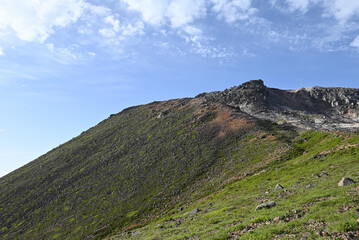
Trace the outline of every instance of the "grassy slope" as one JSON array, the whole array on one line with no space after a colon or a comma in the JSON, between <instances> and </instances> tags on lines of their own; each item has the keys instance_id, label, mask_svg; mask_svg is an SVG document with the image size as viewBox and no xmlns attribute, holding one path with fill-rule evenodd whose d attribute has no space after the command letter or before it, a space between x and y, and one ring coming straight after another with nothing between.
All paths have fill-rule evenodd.
<instances>
[{"instance_id":1,"label":"grassy slope","mask_svg":"<svg viewBox=\"0 0 359 240\"><path fill-rule=\"evenodd\" d=\"M282 157L274 161L268 161L264 168L258 167L253 174L243 175L244 166L239 162L226 171L237 172L227 181L214 192L191 203L176 205L160 217L143 226L110 238L131 239L271 239L299 239L305 236L309 239L330 239L343 236L343 232L351 232L359 238L358 226L356 222L358 217L353 211L359 207L359 184L343 187L337 185L341 177L350 177L358 181L359 175L359 136L355 134L328 133L309 131L301 134L292 142L295 146L290 152L286 151L272 152ZM266 138L261 135L251 136L247 146L231 155L231 159L242 158L239 152L250 151L244 154L253 155L262 161L272 157L265 157L260 154L263 147L277 145L278 139L270 139L271 144L263 144ZM258 204L272 200L278 204L270 209L253 211ZM275 184L281 184L285 189L274 191ZM196 207L202 211L193 214L187 213ZM321 177L311 176L322 172L329 174ZM280 217L280 221L273 221L276 216ZM139 231L137 235L132 236L132 233ZM181 206L184 211L178 211Z\"/></svg>"},{"instance_id":2,"label":"grassy slope","mask_svg":"<svg viewBox=\"0 0 359 240\"><path fill-rule=\"evenodd\" d=\"M232 146L238 140L256 130L255 124L248 122L233 110L216 104L207 106L198 99L181 99L164 102L158 102L125 110L119 114L114 115L65 144L60 146L27 165L0 179L0 239L98 239L143 219L150 218L164 208L186 189L211 171L215 174L215 168L220 165L219 149Z\"/></svg>"},{"instance_id":3,"label":"grassy slope","mask_svg":"<svg viewBox=\"0 0 359 240\"><path fill-rule=\"evenodd\" d=\"M207 104L198 99L179 99L131 108L113 116L29 164L0 179L0 239L101 239L110 234L119 233L121 238L131 237L131 233L140 228L141 233L132 238L138 239L173 238L226 239L232 237L267 239L276 235L319 231L308 229L307 224L325 221L329 232L350 230L356 226L353 210L359 194L350 187L340 188L336 185L342 176L348 176L357 180L358 164L358 146L332 151L322 158L311 158L319 153L339 146L359 144L359 137L346 134L339 138L335 133L308 132L298 136L297 132L280 128L267 122L255 121L237 110L216 104ZM277 206L270 210L253 211L256 205L266 200L276 200ZM282 222L265 225L263 221L273 220L275 216L283 217ZM324 170L330 175L320 178L313 178L310 174L319 173ZM272 192L273 187L279 182L287 191ZM202 211L195 214L183 214L198 206ZM240 231L246 227L256 229L243 235ZM291 218L299 213L305 216L297 219ZM341 207L350 209L341 213ZM325 214L329 209L333 215Z\"/></svg>"}]
</instances>

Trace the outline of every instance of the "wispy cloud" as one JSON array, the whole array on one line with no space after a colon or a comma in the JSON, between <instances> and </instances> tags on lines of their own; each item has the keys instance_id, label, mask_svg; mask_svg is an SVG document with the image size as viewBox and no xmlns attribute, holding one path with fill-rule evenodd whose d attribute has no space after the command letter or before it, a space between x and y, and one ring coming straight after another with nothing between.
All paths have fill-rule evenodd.
<instances>
[{"instance_id":1,"label":"wispy cloud","mask_svg":"<svg viewBox=\"0 0 359 240\"><path fill-rule=\"evenodd\" d=\"M350 46L354 47L359 49L359 36L357 36L350 44Z\"/></svg>"},{"instance_id":2,"label":"wispy cloud","mask_svg":"<svg viewBox=\"0 0 359 240\"><path fill-rule=\"evenodd\" d=\"M30 44L34 42L43 44L55 59L64 64L73 63L86 59L91 53L103 51L114 56L121 56L132 55L139 50L137 46L143 44L155 45L159 43L166 43L169 51L172 50L180 55L188 52L197 54L202 57L219 58L237 56L244 48L253 53L247 43L241 44L241 39L219 43L216 39L221 38L215 34L222 32L219 28L227 28L234 32L229 34L228 38L242 36L240 32L252 34L253 44L269 48L275 45L285 47L292 50L316 49L321 51L338 50L346 50L356 48L358 32L359 1L346 0L271 0L264 4L272 6L263 16L264 9L257 1L249 0L121 0L114 6L113 2L108 0L102 1L95 4L86 0L55 0L51 1L41 0L6 0L0 7L0 56L8 56L12 52L8 49L18 41ZM287 22L278 23L274 16L280 14ZM213 24L217 29L208 24Z\"/></svg>"},{"instance_id":3,"label":"wispy cloud","mask_svg":"<svg viewBox=\"0 0 359 240\"><path fill-rule=\"evenodd\" d=\"M216 13L218 17L224 19L227 23L232 23L239 20L243 20L247 19L251 17L256 13L258 12L258 9L254 8L251 6L252 2L251 0L211 0L212 4L213 4L212 11Z\"/></svg>"},{"instance_id":4,"label":"wispy cloud","mask_svg":"<svg viewBox=\"0 0 359 240\"><path fill-rule=\"evenodd\" d=\"M322 9L322 17L333 17L337 20L343 23L347 21L353 17L359 15L359 1L353 0L270 0L271 5L285 12L289 13L298 12L302 14L306 14L313 7L318 7Z\"/></svg>"},{"instance_id":5,"label":"wispy cloud","mask_svg":"<svg viewBox=\"0 0 359 240\"><path fill-rule=\"evenodd\" d=\"M279 10L283 12L291 13L296 12L305 13L308 11L309 7L309 6L313 0L269 0L270 4L275 7Z\"/></svg>"},{"instance_id":6,"label":"wispy cloud","mask_svg":"<svg viewBox=\"0 0 359 240\"><path fill-rule=\"evenodd\" d=\"M0 13L0 28L1 30L15 33L18 38L25 41L35 41L44 42L55 30L57 28L65 27L78 19L82 15L83 9L82 0L76 0L51 1L41 0L38 1L34 0L13 0L9 1L7 0L1 2Z\"/></svg>"},{"instance_id":7,"label":"wispy cloud","mask_svg":"<svg viewBox=\"0 0 359 240\"><path fill-rule=\"evenodd\" d=\"M122 0L128 4L129 9L139 12L146 23L158 26L166 24L167 20L173 27L180 27L192 23L195 19L200 18L205 16L206 12L206 0L199 0L195 1L189 0L136 0L137 1L129 0Z\"/></svg>"}]
</instances>

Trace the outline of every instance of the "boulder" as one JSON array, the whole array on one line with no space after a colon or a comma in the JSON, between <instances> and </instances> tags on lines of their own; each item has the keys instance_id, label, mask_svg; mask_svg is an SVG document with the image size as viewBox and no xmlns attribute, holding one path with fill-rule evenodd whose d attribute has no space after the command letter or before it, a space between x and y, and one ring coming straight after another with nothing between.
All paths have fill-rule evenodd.
<instances>
[{"instance_id":1,"label":"boulder","mask_svg":"<svg viewBox=\"0 0 359 240\"><path fill-rule=\"evenodd\" d=\"M193 214L194 214L198 212L200 210L197 208L195 208L188 213Z\"/></svg>"},{"instance_id":2,"label":"boulder","mask_svg":"<svg viewBox=\"0 0 359 240\"><path fill-rule=\"evenodd\" d=\"M338 186L345 186L350 185L355 183L355 181L350 178L342 178L338 184Z\"/></svg>"},{"instance_id":3,"label":"boulder","mask_svg":"<svg viewBox=\"0 0 359 240\"><path fill-rule=\"evenodd\" d=\"M270 208L276 205L277 204L273 201L268 202L264 203L263 203L259 205L255 208L255 211L265 208Z\"/></svg>"},{"instance_id":4,"label":"boulder","mask_svg":"<svg viewBox=\"0 0 359 240\"><path fill-rule=\"evenodd\" d=\"M191 214L195 214L200 211L197 207L188 212L184 213L184 215Z\"/></svg>"},{"instance_id":5,"label":"boulder","mask_svg":"<svg viewBox=\"0 0 359 240\"><path fill-rule=\"evenodd\" d=\"M142 232L138 230L134 232L132 232L132 236L135 236L140 234Z\"/></svg>"},{"instance_id":6,"label":"boulder","mask_svg":"<svg viewBox=\"0 0 359 240\"><path fill-rule=\"evenodd\" d=\"M276 191L280 191L278 190L284 189L282 188L284 187L279 184L277 184L274 189Z\"/></svg>"}]
</instances>

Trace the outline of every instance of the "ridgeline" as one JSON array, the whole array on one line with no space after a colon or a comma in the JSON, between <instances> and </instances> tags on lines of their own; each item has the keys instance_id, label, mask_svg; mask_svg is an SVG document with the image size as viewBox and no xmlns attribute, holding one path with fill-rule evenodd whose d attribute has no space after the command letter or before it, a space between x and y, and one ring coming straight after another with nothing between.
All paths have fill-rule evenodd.
<instances>
[{"instance_id":1,"label":"ridgeline","mask_svg":"<svg viewBox=\"0 0 359 240\"><path fill-rule=\"evenodd\" d=\"M313 87L294 90L282 90L266 87L262 80L253 80L220 92L204 93L192 98L176 99L128 108L110 117L82 134L0 179L0 239L240 239L358 239L359 205L359 121L359 89ZM341 182L346 186L338 186L338 182L345 177L349 179Z\"/></svg>"}]
</instances>

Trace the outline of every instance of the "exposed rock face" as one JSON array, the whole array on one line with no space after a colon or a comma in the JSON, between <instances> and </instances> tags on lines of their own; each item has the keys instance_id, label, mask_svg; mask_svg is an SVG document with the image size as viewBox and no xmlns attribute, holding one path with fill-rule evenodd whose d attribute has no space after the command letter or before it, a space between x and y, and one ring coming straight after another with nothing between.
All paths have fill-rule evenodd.
<instances>
[{"instance_id":1,"label":"exposed rock face","mask_svg":"<svg viewBox=\"0 0 359 240\"><path fill-rule=\"evenodd\" d=\"M284 124L306 129L346 130L355 130L359 128L359 89L345 88L331 88L315 87L303 88L295 90L283 90L266 87L262 80L251 80L238 86L218 92L204 93L197 96L204 98L209 102L220 102L229 106L240 110L257 118L265 120L270 120L280 124Z\"/></svg>"}]
</instances>

